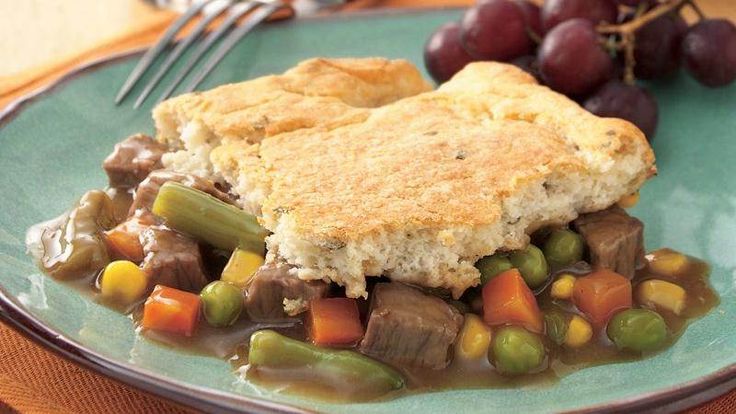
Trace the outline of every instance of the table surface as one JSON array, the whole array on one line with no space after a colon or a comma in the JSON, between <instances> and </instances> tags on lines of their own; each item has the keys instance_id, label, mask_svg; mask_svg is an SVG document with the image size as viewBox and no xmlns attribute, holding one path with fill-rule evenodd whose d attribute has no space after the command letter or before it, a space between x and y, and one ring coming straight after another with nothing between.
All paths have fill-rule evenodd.
<instances>
[{"instance_id":1,"label":"table surface","mask_svg":"<svg viewBox=\"0 0 736 414\"><path fill-rule=\"evenodd\" d=\"M26 0L19 2L12 0L0 0L0 109L17 97L56 79L66 71L86 61L112 53L149 44L155 40L176 15L170 12L157 10L138 0ZM95 413L99 412L156 413L186 413L190 410L91 372L61 358L25 338L6 326L0 324L0 403L0 412L15 410L24 413ZM357 6L421 7L443 5L465 5L473 2L466 0L367 0L361 0ZM698 4L710 16L722 16L736 20L736 0L699 0ZM693 414L736 412L736 390L718 399L691 410Z\"/></svg>"}]
</instances>

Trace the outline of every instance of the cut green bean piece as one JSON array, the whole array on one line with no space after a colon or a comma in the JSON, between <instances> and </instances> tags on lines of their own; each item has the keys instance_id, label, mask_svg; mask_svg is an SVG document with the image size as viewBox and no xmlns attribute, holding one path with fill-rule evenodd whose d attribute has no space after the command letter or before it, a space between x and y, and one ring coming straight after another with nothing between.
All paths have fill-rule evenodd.
<instances>
[{"instance_id":1,"label":"cut green bean piece","mask_svg":"<svg viewBox=\"0 0 736 414\"><path fill-rule=\"evenodd\" d=\"M568 319L562 312L556 311L552 311L544 314L547 336L554 341L557 345L561 345L564 343L568 328Z\"/></svg>"},{"instance_id":2,"label":"cut green bean piece","mask_svg":"<svg viewBox=\"0 0 736 414\"><path fill-rule=\"evenodd\" d=\"M109 258L106 246L101 236L101 231L110 229L115 226L113 203L106 193L100 190L91 190L84 194L73 209L52 220L35 225L28 232L26 242L32 255L38 260L44 271L56 278L64 280L77 279L98 271L108 264Z\"/></svg>"},{"instance_id":3,"label":"cut green bean piece","mask_svg":"<svg viewBox=\"0 0 736 414\"><path fill-rule=\"evenodd\" d=\"M161 188L154 202L152 209L153 213L163 218L168 226L220 249L227 250L233 250L238 247L258 253L263 255L266 232L258 223L256 217L234 206L230 205L203 192L175 182L167 182Z\"/></svg>"},{"instance_id":4,"label":"cut green bean piece","mask_svg":"<svg viewBox=\"0 0 736 414\"><path fill-rule=\"evenodd\" d=\"M249 356L249 364L255 368L262 367L272 369L287 369L308 368L317 378L341 381L345 383L358 383L377 392L386 392L404 387L405 382L402 376L395 370L366 356L353 351L320 348L282 335L272 330L261 330L252 334L250 341Z\"/></svg>"}]
</instances>

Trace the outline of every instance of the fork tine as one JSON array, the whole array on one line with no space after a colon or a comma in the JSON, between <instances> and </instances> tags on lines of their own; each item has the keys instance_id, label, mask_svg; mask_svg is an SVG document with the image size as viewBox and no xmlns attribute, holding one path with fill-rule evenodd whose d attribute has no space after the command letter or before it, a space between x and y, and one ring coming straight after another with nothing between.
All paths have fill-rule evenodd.
<instances>
[{"instance_id":1,"label":"fork tine","mask_svg":"<svg viewBox=\"0 0 736 414\"><path fill-rule=\"evenodd\" d=\"M251 1L246 3L240 3L235 5L231 8L231 12L218 28L206 36L205 40L199 44L186 64L178 73L173 81L161 95L155 103L159 103L168 98L191 71L194 67L215 42L221 38L242 16L250 11L259 4Z\"/></svg>"},{"instance_id":2,"label":"fork tine","mask_svg":"<svg viewBox=\"0 0 736 414\"><path fill-rule=\"evenodd\" d=\"M232 31L223 41L213 55L206 63L204 68L186 88L184 92L192 92L206 77L225 56L235 45L241 39L260 23L281 8L284 4L280 1L276 1L263 4L241 25Z\"/></svg>"},{"instance_id":3,"label":"fork tine","mask_svg":"<svg viewBox=\"0 0 736 414\"><path fill-rule=\"evenodd\" d=\"M191 33L184 38L167 57L154 76L145 87L133 105L134 109L138 109L141 105L166 74L170 68L182 54L204 31L209 24L232 4L231 0L220 3L215 3L215 9L210 13L205 13L203 18L199 21Z\"/></svg>"},{"instance_id":4,"label":"fork tine","mask_svg":"<svg viewBox=\"0 0 736 414\"><path fill-rule=\"evenodd\" d=\"M163 35L153 47L147 50L128 77L120 89L115 99L115 104L120 104L132 89L137 82L158 56L160 55L170 42L182 28L186 24L195 16L196 16L205 5L214 0L204 0L193 3L182 16L179 17L166 31Z\"/></svg>"}]
</instances>

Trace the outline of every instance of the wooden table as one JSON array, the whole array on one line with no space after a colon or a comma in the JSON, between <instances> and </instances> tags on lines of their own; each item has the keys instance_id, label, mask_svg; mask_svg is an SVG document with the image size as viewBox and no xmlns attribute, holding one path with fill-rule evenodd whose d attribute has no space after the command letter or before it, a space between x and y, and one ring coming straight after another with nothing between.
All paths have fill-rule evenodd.
<instances>
[{"instance_id":1,"label":"wooden table","mask_svg":"<svg viewBox=\"0 0 736 414\"><path fill-rule=\"evenodd\" d=\"M137 0L27 0L21 2L0 0L0 109L16 98L50 82L81 63L113 53L152 43L176 15L170 12L157 10ZM60 358L0 324L0 412L13 409L25 413L95 413L99 412L154 413L185 413L189 410L88 371ZM377 6L400 7L421 7L445 5L466 5L473 2L466 0L360 0L353 7ZM736 0L699 0L698 2L709 16L724 16L736 20ZM703 413L736 412L736 390L712 402L697 408L691 412Z\"/></svg>"}]
</instances>

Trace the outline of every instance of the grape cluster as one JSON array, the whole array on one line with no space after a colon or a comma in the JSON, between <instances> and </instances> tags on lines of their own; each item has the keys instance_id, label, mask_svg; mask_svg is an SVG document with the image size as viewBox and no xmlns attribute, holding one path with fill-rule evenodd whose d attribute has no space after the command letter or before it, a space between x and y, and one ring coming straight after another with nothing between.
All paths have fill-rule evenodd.
<instances>
[{"instance_id":1,"label":"grape cluster","mask_svg":"<svg viewBox=\"0 0 736 414\"><path fill-rule=\"evenodd\" d=\"M655 134L658 118L657 100L643 87L636 84L636 79L655 79L665 77L677 71L681 65L699 82L710 87L724 86L736 80L736 26L728 20L705 18L692 0L546 0L541 8L529 0L480 0L476 5L468 9L460 20L443 25L432 34L425 46L424 57L427 69L436 82L445 82L469 62L484 60L508 62L525 70L542 83L582 103L585 108L598 115L626 119L635 124L651 139ZM681 8L690 6L700 15L699 21L690 27L680 15Z\"/></svg>"}]
</instances>

